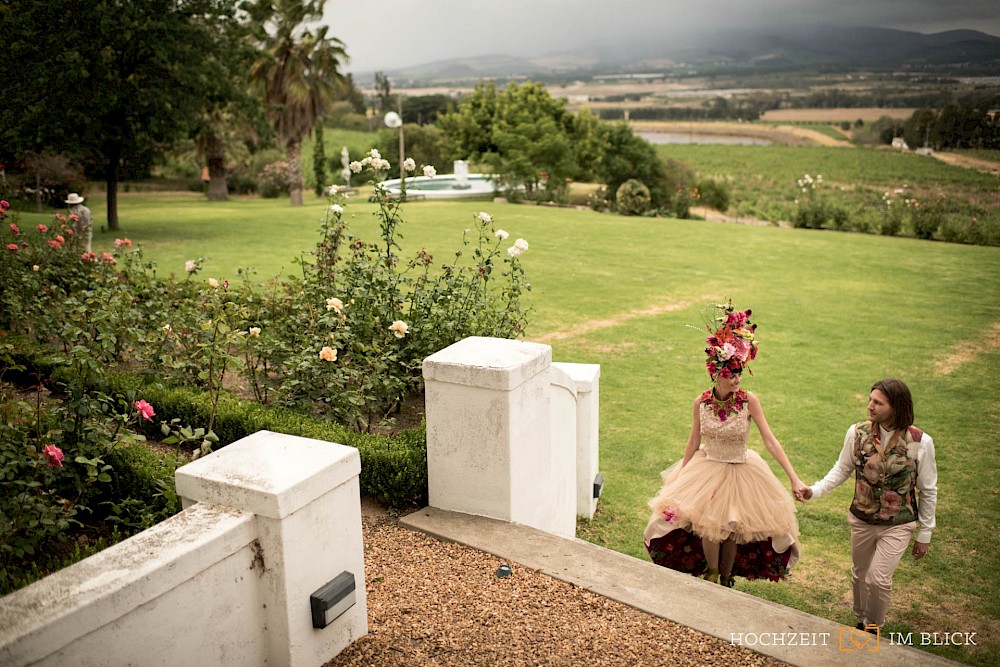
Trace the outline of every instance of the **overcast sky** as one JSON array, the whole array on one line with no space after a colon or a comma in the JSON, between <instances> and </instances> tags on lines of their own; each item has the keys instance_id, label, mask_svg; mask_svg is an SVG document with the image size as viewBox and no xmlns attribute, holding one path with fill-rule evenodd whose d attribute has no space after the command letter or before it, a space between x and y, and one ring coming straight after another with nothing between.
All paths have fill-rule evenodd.
<instances>
[{"instance_id":1,"label":"overcast sky","mask_svg":"<svg viewBox=\"0 0 1000 667\"><path fill-rule=\"evenodd\" d=\"M723 29L774 26L778 21L787 24L818 24L884 27L930 33L962 28L975 29L1000 37L1000 4L995 0L344 0L326 0L325 23L331 26L331 34L345 42L351 60L345 71L358 72L389 69L465 56L494 55L540 56L574 49L589 44L627 44L631 41L670 40L707 40Z\"/></svg>"}]
</instances>

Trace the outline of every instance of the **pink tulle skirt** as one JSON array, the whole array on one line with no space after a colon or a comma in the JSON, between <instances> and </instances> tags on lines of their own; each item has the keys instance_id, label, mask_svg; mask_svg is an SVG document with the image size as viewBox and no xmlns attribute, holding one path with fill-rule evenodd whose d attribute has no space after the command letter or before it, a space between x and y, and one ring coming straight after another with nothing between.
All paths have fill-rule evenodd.
<instances>
[{"instance_id":1,"label":"pink tulle skirt","mask_svg":"<svg viewBox=\"0 0 1000 667\"><path fill-rule=\"evenodd\" d=\"M663 485L658 494L648 503L653 512L644 533L644 541L654 563L698 575L706 569L701 540L720 542L732 537L739 547L732 574L749 578L784 579L799 557L798 528L792 496L781 484L764 461L756 452L749 450L746 462L733 464L709 460L700 449L683 468L677 463L662 473Z\"/></svg>"}]
</instances>

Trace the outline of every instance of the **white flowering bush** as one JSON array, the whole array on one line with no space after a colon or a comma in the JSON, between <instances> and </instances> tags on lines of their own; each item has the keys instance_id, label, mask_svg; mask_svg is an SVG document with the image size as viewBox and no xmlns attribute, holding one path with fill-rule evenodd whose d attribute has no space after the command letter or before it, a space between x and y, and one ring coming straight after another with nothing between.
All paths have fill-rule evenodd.
<instances>
[{"instance_id":1,"label":"white flowering bush","mask_svg":"<svg viewBox=\"0 0 1000 667\"><path fill-rule=\"evenodd\" d=\"M311 259L302 262L302 283L282 285L279 297L261 300L260 319L245 324L261 327L258 335L247 342L261 352L245 370L265 386L257 392L274 396L277 403L318 412L358 430L368 430L393 417L406 397L421 389L421 362L426 356L469 335L516 337L522 333L527 319L519 297L528 286L519 257L529 249L524 238L508 243L509 233L494 228L492 215L484 211L473 214L474 226L466 231L453 258L438 265L425 249L404 258L400 244L405 196L392 199L380 185L392 167L375 148L362 159L350 163L352 173L367 174L374 187L373 199L378 205L379 239L370 241L355 237L349 229L347 196L334 186L328 188L320 239ZM409 160L402 165L410 173L418 171L418 164ZM435 174L432 165L421 166L423 175Z\"/></svg>"},{"instance_id":2,"label":"white flowering bush","mask_svg":"<svg viewBox=\"0 0 1000 667\"><path fill-rule=\"evenodd\" d=\"M820 193L824 184L822 175L813 176L807 173L800 178L796 180L797 196L795 201L797 208L792 219L793 227L804 228L821 229L828 226L837 229L843 229L848 225L849 216L847 211L831 203Z\"/></svg>"}]
</instances>

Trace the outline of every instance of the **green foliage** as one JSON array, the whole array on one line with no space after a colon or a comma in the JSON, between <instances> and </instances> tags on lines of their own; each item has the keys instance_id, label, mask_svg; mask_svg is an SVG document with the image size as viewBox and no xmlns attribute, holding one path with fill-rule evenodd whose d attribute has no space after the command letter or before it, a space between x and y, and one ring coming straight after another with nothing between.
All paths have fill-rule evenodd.
<instances>
[{"instance_id":1,"label":"green foliage","mask_svg":"<svg viewBox=\"0 0 1000 667\"><path fill-rule=\"evenodd\" d=\"M174 486L174 473L176 469L188 462L188 458L179 453L173 454L153 450L145 444L133 444L115 449L108 457L108 463L112 469L112 481L102 502L108 522L125 527L130 532L139 532L181 511L181 505Z\"/></svg>"},{"instance_id":2,"label":"green foliage","mask_svg":"<svg viewBox=\"0 0 1000 667\"><path fill-rule=\"evenodd\" d=\"M216 0L191 0L180 4L150 0L78 3L62 0L40 3L29 0L12 0L4 5L5 48L0 53L0 71L4 72L8 95L0 111L0 161L11 164L10 156L49 148L81 158L90 157L94 173L107 181L109 191L114 192L121 170L149 163L152 151L168 145L191 130L207 100L224 95L219 82L230 81L219 64L228 57L222 37L234 21L235 3ZM117 209L108 210L109 229L118 229ZM57 99L73 99L73 104L58 104Z\"/></svg>"},{"instance_id":3,"label":"green foliage","mask_svg":"<svg viewBox=\"0 0 1000 667\"><path fill-rule=\"evenodd\" d=\"M689 165L700 174L726 174L738 213L776 222L788 221L798 225L877 233L885 226L887 231L916 236L918 225L925 236L938 221L936 238L943 240L973 238L982 240L995 238L994 230L1000 225L996 207L990 195L997 187L996 176L952 166L929 157L863 147L847 148L800 147L793 150L777 147L669 145L657 147L662 156L669 155ZM815 192L789 189L787 184L818 172L824 177L822 187ZM896 200L888 206L885 197ZM929 217L923 218L926 204ZM885 222L887 216L899 219Z\"/></svg>"},{"instance_id":4,"label":"green foliage","mask_svg":"<svg viewBox=\"0 0 1000 667\"><path fill-rule=\"evenodd\" d=\"M277 198L289 194L288 168L289 164L287 161L276 161L264 166L257 177L256 190L262 197L269 198Z\"/></svg>"},{"instance_id":5,"label":"green foliage","mask_svg":"<svg viewBox=\"0 0 1000 667\"><path fill-rule=\"evenodd\" d=\"M431 95L417 95L404 97L402 101L402 118L407 122L422 126L432 125L436 122L438 115L450 111L454 106L454 101L449 95L441 94L433 94ZM431 165L438 162L430 162Z\"/></svg>"},{"instance_id":6,"label":"green foliage","mask_svg":"<svg viewBox=\"0 0 1000 667\"><path fill-rule=\"evenodd\" d=\"M0 485L0 560L18 567L54 541L65 540L68 531L103 519L125 532L140 530L176 510L176 498L169 483L136 470L143 462L128 446L151 434L195 457L264 428L358 444L364 451L363 489L393 504L412 502L426 496L426 450L422 435L405 435L399 440L360 435L393 420L406 398L419 393L423 358L468 335L515 337L523 332L527 315L520 298L528 288L519 257L529 246L522 238L502 249L507 233L494 227L490 214L477 212L473 234L464 236L453 260L438 273L431 273L432 255L423 249L407 260L401 254L402 200L391 199L380 185L390 165L375 149L358 165L370 168L380 237L372 244L351 235L344 217L344 197L330 187L320 238L311 261L301 260L302 278L259 285L245 272L241 286L214 278L195 282L206 258L187 260L183 278L158 279L155 268L128 239L116 239L113 253L81 253L80 240L71 233L71 221L58 213L50 224L22 231L4 202L0 215L7 224L0 235L12 247L0 255L0 278L23 289L4 290L0 305L0 323L14 343L3 342L0 368L23 375L28 367L46 382L58 400L43 400L41 385L36 385L33 405L0 385ZM295 409L289 412L239 400L223 391L225 382L240 372L258 401ZM354 439L332 423L346 424L359 435ZM139 488L148 498L117 495ZM112 371L122 367L141 369L130 374Z\"/></svg>"},{"instance_id":7,"label":"green foliage","mask_svg":"<svg viewBox=\"0 0 1000 667\"><path fill-rule=\"evenodd\" d=\"M601 125L588 110L574 116L565 109L565 101L555 99L538 83L511 84L499 93L491 82L481 84L452 112L439 116L445 154L451 158L485 163L498 178L498 186L507 198L514 201L522 199L562 202L568 199L568 184L573 180L591 177L598 172L597 162L607 152ZM615 191L627 177L609 186L609 191Z\"/></svg>"},{"instance_id":8,"label":"green foliage","mask_svg":"<svg viewBox=\"0 0 1000 667\"><path fill-rule=\"evenodd\" d=\"M254 37L260 49L249 69L249 80L261 96L269 122L288 153L287 185L292 205L301 205L303 185L301 162L301 143L337 97L338 87L344 86L340 65L347 57L344 44L338 39L328 36L329 26L314 24L322 17L323 3L312 0L290 0L282 3L263 2L244 5L254 29Z\"/></svg>"},{"instance_id":9,"label":"green foliage","mask_svg":"<svg viewBox=\"0 0 1000 667\"><path fill-rule=\"evenodd\" d=\"M447 159L440 130L434 126L423 126L409 123L403 126L405 158L412 158L418 167L425 165L441 166L441 172L450 171L451 164ZM399 137L399 131L381 128L375 136L373 145L383 156L391 156L391 162L394 166L392 173L398 176Z\"/></svg>"},{"instance_id":10,"label":"green foliage","mask_svg":"<svg viewBox=\"0 0 1000 667\"><path fill-rule=\"evenodd\" d=\"M379 184L391 165L374 149L356 168L367 167L374 182L380 241L370 243L352 235L345 214L345 200L339 192L332 192L313 262L302 261L302 280L268 302L262 301L254 320L262 330L252 343L264 354L260 359L269 364L269 375L279 379L275 387L281 403L311 409L361 430L369 430L393 415L407 395L419 388L421 360L431 353L471 334L514 338L523 331L525 316L519 301L525 286L517 242L505 253L499 248L507 233L493 228L491 215L478 213L473 235L463 237L461 249L439 275L431 273L432 256L422 249L408 260L399 255L401 232L401 200L390 199ZM472 264L464 265L466 252Z\"/></svg>"},{"instance_id":11,"label":"green foliage","mask_svg":"<svg viewBox=\"0 0 1000 667\"><path fill-rule=\"evenodd\" d=\"M645 185L639 181L634 179L629 179L622 184L618 189L616 193L617 210L624 215L641 215L645 213L649 210L651 202L649 189Z\"/></svg>"},{"instance_id":12,"label":"green foliage","mask_svg":"<svg viewBox=\"0 0 1000 667\"><path fill-rule=\"evenodd\" d=\"M623 183L631 178L646 184L650 191L652 207L659 208L668 206L672 190L664 162L658 156L654 147L640 137L636 136L626 123L617 123L603 126L601 132L603 151L596 171L599 179L607 185L608 193L616 193Z\"/></svg>"},{"instance_id":13,"label":"green foliage","mask_svg":"<svg viewBox=\"0 0 1000 667\"><path fill-rule=\"evenodd\" d=\"M728 182L718 180L711 178L703 178L698 181L695 189L699 194L700 203L703 205L719 211L725 212L729 209L731 200L731 191Z\"/></svg>"}]
</instances>

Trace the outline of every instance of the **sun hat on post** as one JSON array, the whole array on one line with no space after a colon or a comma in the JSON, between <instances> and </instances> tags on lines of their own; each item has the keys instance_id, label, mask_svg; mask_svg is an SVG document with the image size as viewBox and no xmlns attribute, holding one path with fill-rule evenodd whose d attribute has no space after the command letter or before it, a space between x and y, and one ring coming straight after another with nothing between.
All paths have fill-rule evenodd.
<instances>
[{"instance_id":1,"label":"sun hat on post","mask_svg":"<svg viewBox=\"0 0 1000 667\"><path fill-rule=\"evenodd\" d=\"M70 193L65 201L65 203L70 205L79 204L83 202L84 198L79 195L80 194L73 192L75 193Z\"/></svg>"}]
</instances>

